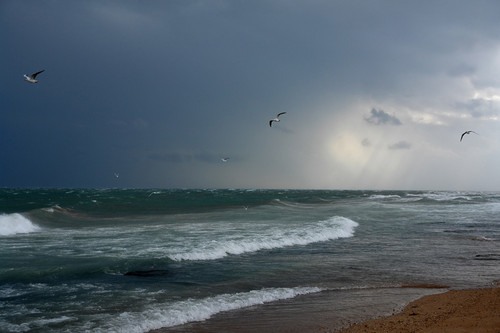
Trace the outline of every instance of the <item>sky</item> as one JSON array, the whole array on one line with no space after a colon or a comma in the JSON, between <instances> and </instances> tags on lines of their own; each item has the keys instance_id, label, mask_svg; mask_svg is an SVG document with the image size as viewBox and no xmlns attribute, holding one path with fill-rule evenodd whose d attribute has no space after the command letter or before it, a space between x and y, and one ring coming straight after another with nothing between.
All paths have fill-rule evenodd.
<instances>
[{"instance_id":1,"label":"sky","mask_svg":"<svg viewBox=\"0 0 500 333\"><path fill-rule=\"evenodd\" d=\"M500 34L498 1L303 0L173 0L169 1L91 0L4 0L0 1L0 187L137 188L252 188L500 191ZM37 84L27 83L22 76L44 69ZM287 112L271 128L268 121L281 112ZM466 134L460 142L461 133L472 129L475 133Z\"/></svg>"}]
</instances>

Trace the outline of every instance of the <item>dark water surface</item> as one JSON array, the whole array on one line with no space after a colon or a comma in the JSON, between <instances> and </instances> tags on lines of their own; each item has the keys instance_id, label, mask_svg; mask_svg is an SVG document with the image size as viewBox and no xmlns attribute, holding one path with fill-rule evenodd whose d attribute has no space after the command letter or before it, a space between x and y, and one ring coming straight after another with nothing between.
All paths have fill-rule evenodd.
<instances>
[{"instance_id":1,"label":"dark water surface","mask_svg":"<svg viewBox=\"0 0 500 333\"><path fill-rule=\"evenodd\" d=\"M476 192L337 191L271 190L44 190L0 189L0 332L145 332L161 328L169 332L207 331L232 332L280 331L277 323L293 323L282 326L282 331L318 329L326 315L340 325L375 312L386 313L412 299L435 290L399 287L406 285L436 284L459 288L486 286L500 278L500 194Z\"/></svg>"}]
</instances>

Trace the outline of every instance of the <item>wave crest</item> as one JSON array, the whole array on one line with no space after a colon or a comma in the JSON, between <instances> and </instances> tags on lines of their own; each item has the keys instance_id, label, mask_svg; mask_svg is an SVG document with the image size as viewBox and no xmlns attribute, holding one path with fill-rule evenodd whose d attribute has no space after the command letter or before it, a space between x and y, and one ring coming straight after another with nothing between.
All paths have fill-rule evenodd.
<instances>
[{"instance_id":1,"label":"wave crest","mask_svg":"<svg viewBox=\"0 0 500 333\"><path fill-rule=\"evenodd\" d=\"M139 333L146 332L164 327L170 327L208 319L217 313L229 311L280 300L293 298L300 295L320 292L322 289L315 287L296 287L294 288L269 288L233 294L224 294L202 299L191 299L177 302L165 308L151 308L139 313L132 313L126 312L119 315L118 318L111 320L109 329L118 331L136 332ZM108 329L106 326L104 330Z\"/></svg>"},{"instance_id":2,"label":"wave crest","mask_svg":"<svg viewBox=\"0 0 500 333\"><path fill-rule=\"evenodd\" d=\"M344 238L352 237L355 229L359 224L345 217L336 216L327 220L318 222L314 224L286 230L276 228L267 230L255 235L249 236L242 239L227 239L219 241L212 241L201 244L194 249L178 249L173 253L169 254L168 257L175 261L190 260L213 260L222 258L227 256L259 251L299 245L307 245L312 243L321 242Z\"/></svg>"},{"instance_id":3,"label":"wave crest","mask_svg":"<svg viewBox=\"0 0 500 333\"><path fill-rule=\"evenodd\" d=\"M4 214L0 215L0 236L8 236L17 234L22 233L29 233L39 231L40 227L30 221L29 219L18 213L13 213L11 214Z\"/></svg>"}]
</instances>

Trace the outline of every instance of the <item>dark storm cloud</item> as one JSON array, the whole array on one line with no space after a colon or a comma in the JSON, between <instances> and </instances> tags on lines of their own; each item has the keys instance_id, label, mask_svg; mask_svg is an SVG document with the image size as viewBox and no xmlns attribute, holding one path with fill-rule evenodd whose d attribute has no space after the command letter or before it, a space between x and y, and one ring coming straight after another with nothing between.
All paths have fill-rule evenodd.
<instances>
[{"instance_id":1,"label":"dark storm cloud","mask_svg":"<svg viewBox=\"0 0 500 333\"><path fill-rule=\"evenodd\" d=\"M412 146L411 143L410 143L406 141L400 141L398 142L397 142L388 146L388 149L393 150L398 150L411 149Z\"/></svg>"},{"instance_id":2,"label":"dark storm cloud","mask_svg":"<svg viewBox=\"0 0 500 333\"><path fill-rule=\"evenodd\" d=\"M401 121L396 117L394 116L389 115L389 114L382 110L378 110L374 108L372 108L370 114L371 112L370 116L367 116L364 118L368 123L376 125L402 125Z\"/></svg>"},{"instance_id":3,"label":"dark storm cloud","mask_svg":"<svg viewBox=\"0 0 500 333\"><path fill-rule=\"evenodd\" d=\"M189 163L193 162L214 163L221 163L221 155L206 152L190 153L171 152L167 153L149 153L148 158L154 161L178 164L176 163Z\"/></svg>"},{"instance_id":4,"label":"dark storm cloud","mask_svg":"<svg viewBox=\"0 0 500 333\"><path fill-rule=\"evenodd\" d=\"M363 106L382 105L391 110L441 110L428 102L433 96L437 101L454 89L453 83L472 83L474 87L493 90L492 99L445 101L446 105L462 104L458 111L465 111L478 118L496 115L495 88L499 85L495 75L483 76L491 72L486 59L500 43L498 28L499 3L495 1L449 1L417 2L378 0L370 1L224 1L173 0L169 1L102 1L2 0L0 4L0 39L2 43L0 90L0 147L5 163L0 165L0 186L13 185L52 186L51 179L59 179L57 186L99 184L96 174L126 169L130 184L141 186L145 170L162 170L148 173L149 183L166 178L193 179L192 173L211 179L227 179L224 174L205 174L206 164L220 162L217 152L235 156L263 167L269 176L266 182L253 168L233 177L248 187L268 186L269 179L281 179L277 187L308 186L309 164L328 165L329 159L312 163L307 159L296 161L297 147L314 147L311 156L326 156L318 141L341 129L364 136L360 128L347 128L345 119L357 109L352 101L360 101ZM378 125L402 125L399 118L374 107L364 121ZM46 68L39 84L29 85L23 81L22 74ZM288 111L288 117L270 130L267 121L279 111ZM165 175L161 163L175 163L183 176ZM295 161L294 170L304 170L292 175L282 161ZM413 106L391 104L402 100ZM416 142L417 138L407 136L408 141Z\"/></svg>"},{"instance_id":5,"label":"dark storm cloud","mask_svg":"<svg viewBox=\"0 0 500 333\"><path fill-rule=\"evenodd\" d=\"M148 155L148 158L154 161L164 162L169 163L184 163L189 162L193 160L192 155L188 154L174 153L152 153Z\"/></svg>"},{"instance_id":6,"label":"dark storm cloud","mask_svg":"<svg viewBox=\"0 0 500 333\"><path fill-rule=\"evenodd\" d=\"M448 75L452 76L453 77L468 77L472 75L476 72L476 70L475 66L469 64L461 63L452 67L448 70Z\"/></svg>"}]
</instances>

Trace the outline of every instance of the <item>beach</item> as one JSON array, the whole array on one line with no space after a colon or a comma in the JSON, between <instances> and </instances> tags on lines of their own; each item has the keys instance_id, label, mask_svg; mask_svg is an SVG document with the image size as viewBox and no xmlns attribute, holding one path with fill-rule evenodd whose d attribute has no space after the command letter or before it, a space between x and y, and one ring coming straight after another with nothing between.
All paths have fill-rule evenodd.
<instances>
[{"instance_id":1,"label":"beach","mask_svg":"<svg viewBox=\"0 0 500 333\"><path fill-rule=\"evenodd\" d=\"M345 329L338 331L338 333L397 332L403 333L418 332L438 332L443 333L448 332L452 333L463 332L488 333L500 333L500 286L492 288L461 290L453 290L439 294L425 296L407 305L402 312L386 317L378 318L355 324Z\"/></svg>"}]
</instances>

